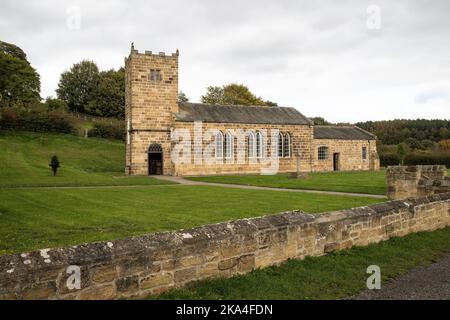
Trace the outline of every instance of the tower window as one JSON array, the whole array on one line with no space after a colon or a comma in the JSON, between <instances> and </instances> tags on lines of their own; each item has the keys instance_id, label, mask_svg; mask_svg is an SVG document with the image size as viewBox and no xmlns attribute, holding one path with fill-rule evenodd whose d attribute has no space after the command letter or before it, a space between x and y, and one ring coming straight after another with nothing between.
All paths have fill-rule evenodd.
<instances>
[{"instance_id":1,"label":"tower window","mask_svg":"<svg viewBox=\"0 0 450 320\"><path fill-rule=\"evenodd\" d=\"M151 81L161 81L162 79L161 70L157 69L151 69L149 77L150 82Z\"/></svg>"}]
</instances>

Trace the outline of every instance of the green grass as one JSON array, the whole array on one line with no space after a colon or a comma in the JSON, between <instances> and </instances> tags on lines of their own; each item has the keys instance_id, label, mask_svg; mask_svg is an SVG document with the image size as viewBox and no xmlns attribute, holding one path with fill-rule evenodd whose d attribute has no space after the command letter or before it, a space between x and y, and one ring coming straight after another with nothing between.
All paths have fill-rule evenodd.
<instances>
[{"instance_id":1,"label":"green grass","mask_svg":"<svg viewBox=\"0 0 450 320\"><path fill-rule=\"evenodd\" d=\"M24 251L41 248L65 246L98 240L108 240L159 231L180 229L229 220L281 212L286 210L299 209L313 213L360 206L380 202L380 200L360 197L347 197L301 193L249 190L203 186L190 186L170 185L172 186L95 188L81 188L47 189L43 188L25 189L1 189L0 194L0 254Z\"/></svg>"},{"instance_id":2,"label":"green grass","mask_svg":"<svg viewBox=\"0 0 450 320\"><path fill-rule=\"evenodd\" d=\"M151 185L168 183L148 177L124 177L125 148L123 142L92 138L87 139L70 135L42 133L26 133L0 132L0 187L33 186L77 186L100 185ZM61 167L56 177L52 177L49 164L52 155L57 155L61 163Z\"/></svg>"},{"instance_id":3,"label":"green grass","mask_svg":"<svg viewBox=\"0 0 450 320\"><path fill-rule=\"evenodd\" d=\"M366 270L369 265L377 265L381 267L382 285L388 280L403 274L414 267L428 264L450 251L450 227L442 230L414 234L365 247L358 247L320 257L309 257L304 260L291 260L277 267L256 270L248 274L227 279L222 279L203 281L187 288L170 291L158 297L160 299L308 299L334 299L345 298L356 294L366 289L366 280L368 276Z\"/></svg>"},{"instance_id":4,"label":"green grass","mask_svg":"<svg viewBox=\"0 0 450 320\"><path fill-rule=\"evenodd\" d=\"M301 179L292 179L288 178L288 174L281 174L269 176L257 175L225 176L194 177L188 178L195 181L214 182L219 183L249 185L280 188L318 190L360 193L384 195L386 192L385 170L381 170L376 172L370 171L311 173L308 177Z\"/></svg>"}]
</instances>

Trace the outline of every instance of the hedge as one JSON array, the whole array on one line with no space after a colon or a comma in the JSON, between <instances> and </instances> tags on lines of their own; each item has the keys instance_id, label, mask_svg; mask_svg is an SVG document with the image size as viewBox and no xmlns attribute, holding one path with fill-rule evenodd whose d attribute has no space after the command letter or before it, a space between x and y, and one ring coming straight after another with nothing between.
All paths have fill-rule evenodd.
<instances>
[{"instance_id":1,"label":"hedge","mask_svg":"<svg viewBox=\"0 0 450 320\"><path fill-rule=\"evenodd\" d=\"M445 165L450 169L450 153L446 153L442 152L443 153L425 154L411 153L406 156L404 162L405 165L434 165L438 164L441 165ZM380 160L381 166L397 165L401 162L396 154L380 154Z\"/></svg>"},{"instance_id":2,"label":"hedge","mask_svg":"<svg viewBox=\"0 0 450 320\"><path fill-rule=\"evenodd\" d=\"M88 135L90 137L95 137L111 139L116 139L125 140L125 127L123 121L119 121L109 122L103 121L101 122L96 122L93 124L93 128L89 130Z\"/></svg>"},{"instance_id":3,"label":"hedge","mask_svg":"<svg viewBox=\"0 0 450 320\"><path fill-rule=\"evenodd\" d=\"M54 132L61 133L76 134L77 130L75 121L67 113L60 111L19 110L19 109L8 107L0 109L0 130L7 129L28 131L41 132Z\"/></svg>"}]
</instances>

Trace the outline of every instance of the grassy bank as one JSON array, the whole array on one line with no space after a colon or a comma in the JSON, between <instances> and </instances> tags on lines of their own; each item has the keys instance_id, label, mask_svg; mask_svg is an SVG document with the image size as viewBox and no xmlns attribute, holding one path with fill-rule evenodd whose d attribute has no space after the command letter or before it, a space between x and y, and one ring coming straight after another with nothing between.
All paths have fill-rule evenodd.
<instances>
[{"instance_id":1,"label":"grassy bank","mask_svg":"<svg viewBox=\"0 0 450 320\"><path fill-rule=\"evenodd\" d=\"M125 148L123 142L119 141L93 138L85 138L61 134L10 132L0 132L0 187L31 186L77 186L100 185L144 185L167 184L167 183L148 177L124 177L125 157ZM61 163L61 167L56 177L52 176L49 164L52 155L57 155Z\"/></svg>"}]
</instances>

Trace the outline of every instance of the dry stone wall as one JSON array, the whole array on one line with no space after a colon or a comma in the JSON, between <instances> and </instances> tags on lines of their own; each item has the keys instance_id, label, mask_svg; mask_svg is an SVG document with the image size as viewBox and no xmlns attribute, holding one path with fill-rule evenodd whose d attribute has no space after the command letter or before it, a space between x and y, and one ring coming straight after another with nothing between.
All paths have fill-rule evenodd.
<instances>
[{"instance_id":1,"label":"dry stone wall","mask_svg":"<svg viewBox=\"0 0 450 320\"><path fill-rule=\"evenodd\" d=\"M450 225L450 192L426 197L399 201L393 201L348 210L312 215L294 211L262 217L209 225L193 229L159 233L108 242L100 242L58 249L43 250L26 253L0 256L0 299L110 299L145 296L155 294L199 280L216 277L227 277L248 272L255 269L279 264L289 258L301 259L307 256L319 256L337 250L358 246L362 246L414 232L443 228Z\"/></svg>"},{"instance_id":2,"label":"dry stone wall","mask_svg":"<svg viewBox=\"0 0 450 320\"><path fill-rule=\"evenodd\" d=\"M388 188L388 197L391 199L402 199L410 197L419 197L431 194L443 193L450 192L450 179L447 175L447 168L442 165L420 165L418 166L396 166L388 167L386 176Z\"/></svg>"}]
</instances>

